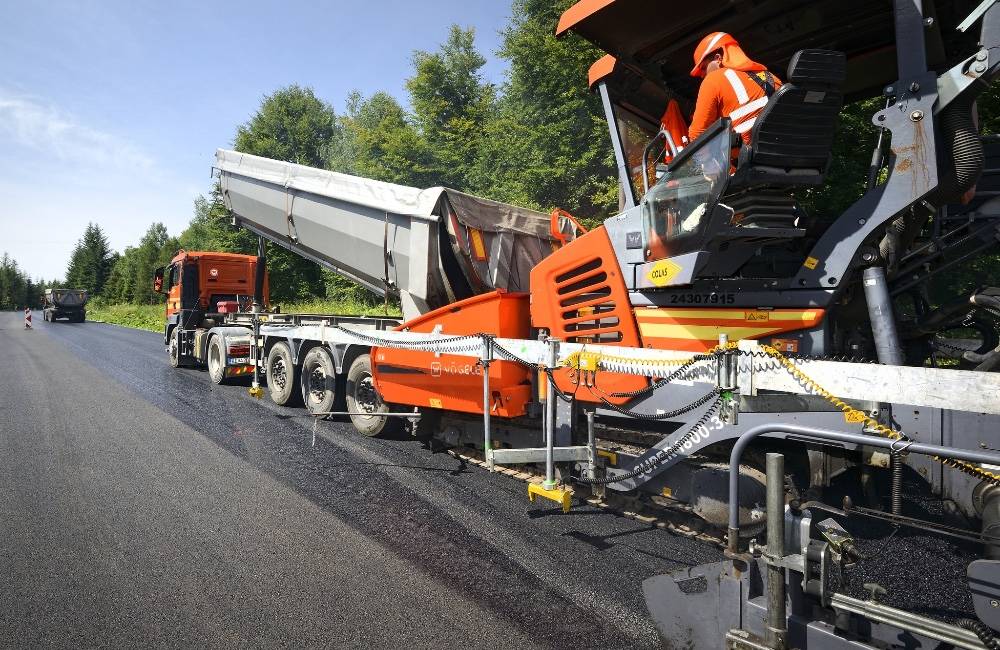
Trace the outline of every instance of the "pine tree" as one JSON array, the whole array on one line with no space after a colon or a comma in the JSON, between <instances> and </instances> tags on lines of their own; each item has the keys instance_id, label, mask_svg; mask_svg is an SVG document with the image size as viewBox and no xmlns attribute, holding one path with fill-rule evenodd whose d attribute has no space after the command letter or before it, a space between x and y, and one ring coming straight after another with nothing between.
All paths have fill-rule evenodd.
<instances>
[{"instance_id":1,"label":"pine tree","mask_svg":"<svg viewBox=\"0 0 1000 650\"><path fill-rule=\"evenodd\" d=\"M112 253L107 237L98 225L89 222L83 235L74 248L67 271L66 280L71 287L85 289L94 295L101 293L110 272L113 260Z\"/></svg>"}]
</instances>

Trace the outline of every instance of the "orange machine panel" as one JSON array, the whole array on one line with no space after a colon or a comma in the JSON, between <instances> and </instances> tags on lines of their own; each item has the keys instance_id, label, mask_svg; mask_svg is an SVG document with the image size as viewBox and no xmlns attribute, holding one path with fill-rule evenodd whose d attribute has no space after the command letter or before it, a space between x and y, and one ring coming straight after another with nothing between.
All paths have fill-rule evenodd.
<instances>
[{"instance_id":1,"label":"orange machine panel","mask_svg":"<svg viewBox=\"0 0 1000 650\"><path fill-rule=\"evenodd\" d=\"M537 264L531 273L531 320L534 327L547 329L551 335L567 342L605 344L640 347L641 342L621 270L605 228L601 226L574 240ZM595 390L578 390L569 368L554 373L558 384L563 391L576 392L576 398L587 401L598 401L597 393L616 403L621 404L628 400L608 397L609 393L633 391L645 387L649 380L639 376L598 372Z\"/></svg>"},{"instance_id":2,"label":"orange machine panel","mask_svg":"<svg viewBox=\"0 0 1000 650\"><path fill-rule=\"evenodd\" d=\"M379 393L386 402L478 414L483 412L482 368L474 358L470 357L386 348L373 348L371 352L374 379ZM431 312L403 324L397 329L413 332L437 332L443 335L463 335L485 333L508 338L527 338L529 334L529 298L527 294L506 292L499 290L464 300ZM491 414L501 417L515 417L523 415L531 398L531 371L514 362L493 360L490 367Z\"/></svg>"},{"instance_id":3,"label":"orange machine panel","mask_svg":"<svg viewBox=\"0 0 1000 650\"><path fill-rule=\"evenodd\" d=\"M719 334L726 333L731 341L746 339L758 339L786 332L816 327L823 320L824 309L774 309L768 310L737 308L672 308L637 308L634 312L643 341L647 347L696 352L705 352L718 344Z\"/></svg>"}]
</instances>

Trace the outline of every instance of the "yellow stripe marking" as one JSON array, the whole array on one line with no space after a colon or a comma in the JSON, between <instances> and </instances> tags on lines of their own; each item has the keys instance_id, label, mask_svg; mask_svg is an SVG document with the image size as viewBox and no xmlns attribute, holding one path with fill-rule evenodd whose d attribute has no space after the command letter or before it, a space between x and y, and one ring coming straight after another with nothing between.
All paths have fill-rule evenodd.
<instances>
[{"instance_id":1,"label":"yellow stripe marking","mask_svg":"<svg viewBox=\"0 0 1000 650\"><path fill-rule=\"evenodd\" d=\"M640 333L645 337L701 340L708 341L717 340L719 334L724 332L729 335L731 339L739 339L765 335L769 333L779 331L778 327L735 327L722 324L718 325L695 325L639 323Z\"/></svg>"},{"instance_id":2,"label":"yellow stripe marking","mask_svg":"<svg viewBox=\"0 0 1000 650\"><path fill-rule=\"evenodd\" d=\"M819 314L819 310L789 311L785 310L725 309L710 310L688 309L679 310L667 309L651 309L643 308L634 310L637 319L647 318L652 319L710 319L747 321L749 315L755 316L766 313L769 321L797 321L806 322L816 319Z\"/></svg>"}]
</instances>

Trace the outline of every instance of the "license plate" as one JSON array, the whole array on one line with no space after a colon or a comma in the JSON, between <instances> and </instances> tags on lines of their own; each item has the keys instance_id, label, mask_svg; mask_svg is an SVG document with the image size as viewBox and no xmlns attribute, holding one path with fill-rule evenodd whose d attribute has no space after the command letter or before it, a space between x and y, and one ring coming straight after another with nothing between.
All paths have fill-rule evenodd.
<instances>
[{"instance_id":1,"label":"license plate","mask_svg":"<svg viewBox=\"0 0 1000 650\"><path fill-rule=\"evenodd\" d=\"M228 363L230 365L244 365L249 363L249 357L242 357L240 358L229 358Z\"/></svg>"}]
</instances>

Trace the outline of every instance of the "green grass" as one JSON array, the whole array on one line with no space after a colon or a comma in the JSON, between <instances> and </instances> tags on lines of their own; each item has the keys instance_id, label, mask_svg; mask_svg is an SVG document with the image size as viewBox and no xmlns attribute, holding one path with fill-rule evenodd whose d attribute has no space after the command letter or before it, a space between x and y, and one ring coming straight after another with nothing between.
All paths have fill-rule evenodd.
<instances>
[{"instance_id":1,"label":"green grass","mask_svg":"<svg viewBox=\"0 0 1000 650\"><path fill-rule=\"evenodd\" d=\"M374 304L370 302L348 299L338 300L319 300L306 302L285 304L280 305L282 313L329 314L363 316L386 316L401 317L401 312L398 303L390 302L386 311L384 304Z\"/></svg>"},{"instance_id":2,"label":"green grass","mask_svg":"<svg viewBox=\"0 0 1000 650\"><path fill-rule=\"evenodd\" d=\"M158 332L162 332L165 318L165 305L142 305L120 304L109 305L102 303L98 298L87 305L87 320L106 322L128 327ZM281 312L286 313L304 313L372 316L382 316L386 315L383 305L374 306L369 303L347 299L339 301L324 300L281 305ZM388 315L397 317L401 315L398 305L390 303Z\"/></svg>"},{"instance_id":3,"label":"green grass","mask_svg":"<svg viewBox=\"0 0 1000 650\"><path fill-rule=\"evenodd\" d=\"M87 305L87 320L97 320L134 328L158 332L162 332L165 318L165 305L139 305L123 304L109 305L103 304L98 301L94 301Z\"/></svg>"}]
</instances>

